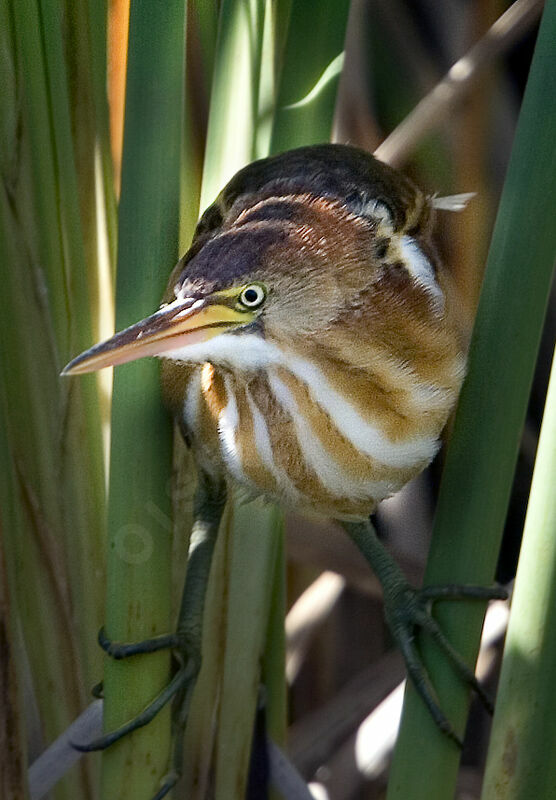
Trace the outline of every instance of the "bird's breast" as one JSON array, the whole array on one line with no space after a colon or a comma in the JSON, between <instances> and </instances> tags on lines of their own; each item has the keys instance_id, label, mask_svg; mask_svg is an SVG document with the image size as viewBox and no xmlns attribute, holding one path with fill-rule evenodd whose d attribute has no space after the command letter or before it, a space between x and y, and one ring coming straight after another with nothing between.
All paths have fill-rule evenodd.
<instances>
[{"instance_id":1,"label":"bird's breast","mask_svg":"<svg viewBox=\"0 0 556 800\"><path fill-rule=\"evenodd\" d=\"M205 469L224 469L231 478L253 494L263 494L290 507L334 517L364 517L373 511L378 502L397 491L432 460L438 448L438 438L458 391L447 391L423 381L400 366L392 387L381 373L380 358L376 359L376 372L342 368L332 359L319 359L319 363L303 354L284 352L282 357L274 357L265 368L249 374L241 374L207 363L193 369L186 386L183 413L186 426L191 433L196 456Z\"/></svg>"}]
</instances>

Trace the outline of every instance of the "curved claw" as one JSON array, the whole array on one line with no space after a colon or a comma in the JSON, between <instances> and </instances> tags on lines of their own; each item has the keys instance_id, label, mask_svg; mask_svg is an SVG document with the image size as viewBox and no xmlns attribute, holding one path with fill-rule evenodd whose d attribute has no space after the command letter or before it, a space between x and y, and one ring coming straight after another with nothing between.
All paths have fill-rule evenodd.
<instances>
[{"instance_id":1,"label":"curved claw","mask_svg":"<svg viewBox=\"0 0 556 800\"><path fill-rule=\"evenodd\" d=\"M98 699L102 699L104 698L103 689L103 681L100 681L100 682L94 685L91 690L91 695L96 698Z\"/></svg>"},{"instance_id":2,"label":"curved claw","mask_svg":"<svg viewBox=\"0 0 556 800\"><path fill-rule=\"evenodd\" d=\"M196 676L196 670L190 663L179 670L165 688L136 716L118 728L86 744L71 742L72 747L81 752L88 752L100 750L104 750L129 733L148 724L165 705Z\"/></svg>"},{"instance_id":3,"label":"curved claw","mask_svg":"<svg viewBox=\"0 0 556 800\"><path fill-rule=\"evenodd\" d=\"M174 787L178 781L180 776L177 772L173 771L164 778L161 788L151 800L162 800Z\"/></svg>"}]
</instances>

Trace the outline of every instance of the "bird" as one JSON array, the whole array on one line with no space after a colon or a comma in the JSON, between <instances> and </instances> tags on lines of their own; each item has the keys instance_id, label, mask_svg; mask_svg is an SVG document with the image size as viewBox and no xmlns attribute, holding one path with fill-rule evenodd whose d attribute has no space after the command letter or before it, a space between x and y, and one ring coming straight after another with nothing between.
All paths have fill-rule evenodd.
<instances>
[{"instance_id":1,"label":"bird","mask_svg":"<svg viewBox=\"0 0 556 800\"><path fill-rule=\"evenodd\" d=\"M450 596L445 587L420 591L410 586L374 530L370 518L379 505L427 467L439 451L442 431L455 408L466 370L467 335L450 272L442 263L432 240L436 208L463 208L469 195L437 198L422 191L408 177L362 150L348 145L323 144L303 147L251 163L234 176L200 218L190 248L173 269L161 307L151 315L84 352L68 364L63 374L76 375L148 356L160 357L163 396L195 457L199 478L194 527L181 611L176 633L139 643L114 643L101 630L100 643L113 658L170 646L181 650L185 660L164 697L157 698L138 722L145 725L172 693L188 694L200 666L200 631L206 581L220 517L228 494L238 488L247 498L261 496L296 511L341 522L382 583L386 618L404 656L409 673L438 726L457 743L461 743L440 706L415 646L414 629L428 630L465 680L489 703L473 672L453 651L429 610L430 600ZM497 587L452 587L453 598L503 596ZM104 748L137 725L137 718L93 745Z\"/></svg>"}]
</instances>

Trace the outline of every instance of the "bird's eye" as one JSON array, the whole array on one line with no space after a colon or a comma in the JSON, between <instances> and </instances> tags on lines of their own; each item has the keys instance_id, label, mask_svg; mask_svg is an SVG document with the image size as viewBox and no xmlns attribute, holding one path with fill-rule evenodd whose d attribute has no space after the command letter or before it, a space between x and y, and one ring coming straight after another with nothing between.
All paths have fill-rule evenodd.
<instances>
[{"instance_id":1,"label":"bird's eye","mask_svg":"<svg viewBox=\"0 0 556 800\"><path fill-rule=\"evenodd\" d=\"M239 302L245 307L249 309L254 309L259 307L264 301L266 297L266 293L263 287L257 284L252 284L243 289L239 297Z\"/></svg>"}]
</instances>

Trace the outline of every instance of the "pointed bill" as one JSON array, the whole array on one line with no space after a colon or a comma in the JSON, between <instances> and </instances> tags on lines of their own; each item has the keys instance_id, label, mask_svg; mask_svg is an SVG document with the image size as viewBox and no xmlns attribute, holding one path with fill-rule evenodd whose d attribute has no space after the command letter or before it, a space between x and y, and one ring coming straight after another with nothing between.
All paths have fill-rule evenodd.
<instances>
[{"instance_id":1,"label":"pointed bill","mask_svg":"<svg viewBox=\"0 0 556 800\"><path fill-rule=\"evenodd\" d=\"M90 348L69 362L63 370L61 375L78 375L121 364L147 356L156 356L168 351L205 341L228 328L246 324L253 317L217 301L220 299L216 296L201 299L189 298L180 298L161 308L150 316L117 333L110 338Z\"/></svg>"}]
</instances>

